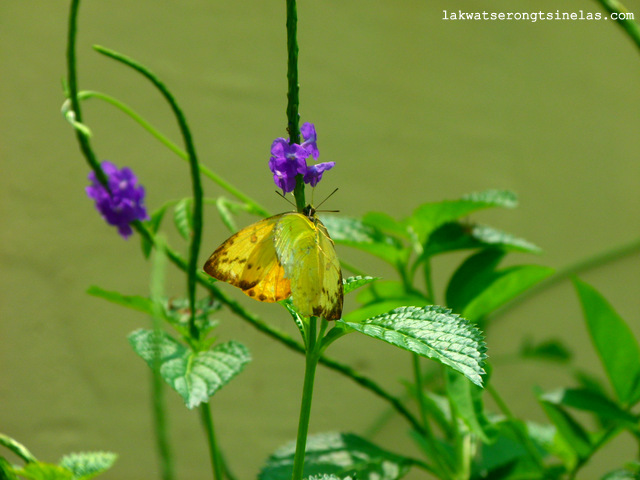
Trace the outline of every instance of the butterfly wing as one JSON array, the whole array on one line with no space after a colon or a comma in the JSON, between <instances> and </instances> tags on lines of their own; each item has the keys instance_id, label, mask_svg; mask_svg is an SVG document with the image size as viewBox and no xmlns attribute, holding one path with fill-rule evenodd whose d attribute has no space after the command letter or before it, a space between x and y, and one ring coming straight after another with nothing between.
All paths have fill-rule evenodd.
<instances>
[{"instance_id":1,"label":"butterfly wing","mask_svg":"<svg viewBox=\"0 0 640 480\"><path fill-rule=\"evenodd\" d=\"M265 302L276 302L287 298L291 295L290 280L285 277L285 272L277 257L274 245L274 238L275 228L284 213L257 222L241 230L232 236L216 249L204 265L205 272L217 279L228 283L241 289L244 293L257 300Z\"/></svg>"},{"instance_id":2,"label":"butterfly wing","mask_svg":"<svg viewBox=\"0 0 640 480\"><path fill-rule=\"evenodd\" d=\"M307 316L318 316L331 321L341 317L343 301L343 285L339 261L333 244L324 225L315 217L311 219L299 213L283 214L278 221L274 231L275 251L284 270L285 276L291 283L292 301L301 314Z\"/></svg>"}]
</instances>

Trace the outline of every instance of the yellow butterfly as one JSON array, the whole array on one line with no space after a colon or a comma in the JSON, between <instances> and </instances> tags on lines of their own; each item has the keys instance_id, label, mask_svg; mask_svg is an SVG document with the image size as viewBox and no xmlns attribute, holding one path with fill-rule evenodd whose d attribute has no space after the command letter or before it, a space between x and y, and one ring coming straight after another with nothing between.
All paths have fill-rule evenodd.
<instances>
[{"instance_id":1,"label":"yellow butterfly","mask_svg":"<svg viewBox=\"0 0 640 480\"><path fill-rule=\"evenodd\" d=\"M263 302L277 302L292 296L293 304L301 315L316 316L331 320L340 319L343 305L343 285L340 264L332 241L325 227L317 217L314 208L308 205L303 213L293 212L282 213L257 222L237 232L216 249L204 265L204 271L213 277L239 288L250 297Z\"/></svg>"}]
</instances>

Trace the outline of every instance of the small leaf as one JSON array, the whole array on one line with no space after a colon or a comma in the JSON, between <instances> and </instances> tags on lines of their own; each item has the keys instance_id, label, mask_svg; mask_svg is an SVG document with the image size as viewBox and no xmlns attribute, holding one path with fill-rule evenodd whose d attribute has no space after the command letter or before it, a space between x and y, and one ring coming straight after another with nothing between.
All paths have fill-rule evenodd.
<instances>
[{"instance_id":1,"label":"small leaf","mask_svg":"<svg viewBox=\"0 0 640 480\"><path fill-rule=\"evenodd\" d=\"M346 245L365 251L395 265L398 261L407 256L403 246L396 238L387 235L355 218L331 216L322 216L321 219L335 243Z\"/></svg>"},{"instance_id":2,"label":"small leaf","mask_svg":"<svg viewBox=\"0 0 640 480\"><path fill-rule=\"evenodd\" d=\"M497 207L514 208L517 204L517 198L515 194L509 191L499 190L488 190L483 192L469 194L458 200L447 200L439 202L423 204L415 210L413 214L408 220L408 222L418 236L420 243L425 243L431 232L445 223L453 221L468 215L473 212L479 210L492 207Z\"/></svg>"},{"instance_id":3,"label":"small leaf","mask_svg":"<svg viewBox=\"0 0 640 480\"><path fill-rule=\"evenodd\" d=\"M602 295L597 292L594 288L578 279L574 279L574 284L580 298L590 335L604 368L620 402L626 405L635 404L640 398L640 348L629 327Z\"/></svg>"},{"instance_id":4,"label":"small leaf","mask_svg":"<svg viewBox=\"0 0 640 480\"><path fill-rule=\"evenodd\" d=\"M349 477L360 480L393 480L398 479L405 475L409 469L411 462L406 458L389 452L380 448L364 439L353 434L345 433L324 433L308 437L304 467L304 478L313 475L319 476L326 475L341 478ZM258 477L259 480L290 480L292 476L293 464L295 449L295 443L291 442L270 456Z\"/></svg>"},{"instance_id":5,"label":"small leaf","mask_svg":"<svg viewBox=\"0 0 640 480\"><path fill-rule=\"evenodd\" d=\"M344 295L356 289L376 281L380 279L380 277L362 276L354 276L343 279L344 291Z\"/></svg>"},{"instance_id":6,"label":"small leaf","mask_svg":"<svg viewBox=\"0 0 640 480\"><path fill-rule=\"evenodd\" d=\"M618 469L610 472L604 475L600 480L640 480L640 467L637 462L631 465L624 469Z\"/></svg>"},{"instance_id":7,"label":"small leaf","mask_svg":"<svg viewBox=\"0 0 640 480\"><path fill-rule=\"evenodd\" d=\"M8 461L4 458L0 456L0 480L19 480L15 473L14 469Z\"/></svg>"},{"instance_id":8,"label":"small leaf","mask_svg":"<svg viewBox=\"0 0 640 480\"><path fill-rule=\"evenodd\" d=\"M485 443L490 443L490 437L495 433L489 421L486 417L484 413L482 401L482 390L478 387L472 384L462 375L452 370L447 370L447 394L454 406L458 417L463 420L471 432L475 434Z\"/></svg>"},{"instance_id":9,"label":"small leaf","mask_svg":"<svg viewBox=\"0 0 640 480\"><path fill-rule=\"evenodd\" d=\"M75 480L73 473L65 468L60 466L39 462L31 462L26 465L20 470L16 471L17 475L32 480Z\"/></svg>"},{"instance_id":10,"label":"small leaf","mask_svg":"<svg viewBox=\"0 0 640 480\"><path fill-rule=\"evenodd\" d=\"M81 453L74 453L64 456L59 463L60 465L73 473L75 479L80 480L88 480L111 468L117 458L116 454L108 452L83 452Z\"/></svg>"},{"instance_id":11,"label":"small leaf","mask_svg":"<svg viewBox=\"0 0 640 480\"><path fill-rule=\"evenodd\" d=\"M337 475L329 474L322 474L318 475L313 475L308 477L307 480L352 480L352 477L348 476L341 479L342 478L335 476Z\"/></svg>"},{"instance_id":12,"label":"small leaf","mask_svg":"<svg viewBox=\"0 0 640 480\"><path fill-rule=\"evenodd\" d=\"M165 213L168 207L169 207L169 203L166 203L152 214L149 220L145 224L153 234L156 234L158 231ZM145 258L148 258L153 248L153 244L144 236L141 236L142 248Z\"/></svg>"},{"instance_id":13,"label":"small leaf","mask_svg":"<svg viewBox=\"0 0 640 480\"><path fill-rule=\"evenodd\" d=\"M115 291L109 291L96 286L90 286L86 292L90 295L95 296L116 304L151 315L153 311L152 301L148 298L139 296L133 296L125 295Z\"/></svg>"},{"instance_id":14,"label":"small leaf","mask_svg":"<svg viewBox=\"0 0 640 480\"><path fill-rule=\"evenodd\" d=\"M442 253L465 249L472 249L492 247L508 251L515 251L529 253L540 253L540 248L529 242L513 235L488 226L475 224L470 225L459 222L449 222L442 225L430 234L422 255L421 259Z\"/></svg>"},{"instance_id":15,"label":"small leaf","mask_svg":"<svg viewBox=\"0 0 640 480\"><path fill-rule=\"evenodd\" d=\"M187 407L191 409L208 400L213 395L239 373L250 360L250 355L247 349L240 343L233 341L217 345L211 350L196 352L186 347L163 331L160 337L150 330L139 329L131 333L128 338L135 352L146 361L149 366L153 368L156 356L156 348L160 348L159 356L160 364L160 374L169 385L181 395Z\"/></svg>"},{"instance_id":16,"label":"small leaf","mask_svg":"<svg viewBox=\"0 0 640 480\"><path fill-rule=\"evenodd\" d=\"M413 307L409 306L395 309L387 313L371 318L359 323L339 321L351 328L364 334L384 341L422 356L434 359L457 370L478 386L482 386L483 363L486 349L481 332L466 320L454 314L448 309L439 306Z\"/></svg>"},{"instance_id":17,"label":"small leaf","mask_svg":"<svg viewBox=\"0 0 640 480\"><path fill-rule=\"evenodd\" d=\"M185 240L189 240L191 237L193 229L192 220L193 220L192 213L192 198L188 197L179 201L174 208L174 223L179 233Z\"/></svg>"},{"instance_id":18,"label":"small leaf","mask_svg":"<svg viewBox=\"0 0 640 480\"><path fill-rule=\"evenodd\" d=\"M519 354L524 358L549 361L560 363L567 363L572 359L572 354L569 350L560 340L554 339L548 339L536 344L529 338L525 338L520 347Z\"/></svg>"},{"instance_id":19,"label":"small leaf","mask_svg":"<svg viewBox=\"0 0 640 480\"><path fill-rule=\"evenodd\" d=\"M368 212L362 217L362 222L380 231L388 233L401 238L410 239L405 222L401 222L394 219L388 214L380 212Z\"/></svg>"},{"instance_id":20,"label":"small leaf","mask_svg":"<svg viewBox=\"0 0 640 480\"><path fill-rule=\"evenodd\" d=\"M590 412L600 417L625 423L629 426L633 427L637 425L638 421L635 416L623 410L608 398L601 394L584 388L578 389L561 389L546 393L541 397L546 401L552 403Z\"/></svg>"}]
</instances>

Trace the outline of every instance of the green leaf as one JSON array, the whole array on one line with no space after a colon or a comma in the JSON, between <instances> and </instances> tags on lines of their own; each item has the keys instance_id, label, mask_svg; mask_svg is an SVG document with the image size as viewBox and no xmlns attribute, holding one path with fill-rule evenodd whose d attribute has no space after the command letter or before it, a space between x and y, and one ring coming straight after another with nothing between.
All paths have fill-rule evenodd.
<instances>
[{"instance_id":1,"label":"green leaf","mask_svg":"<svg viewBox=\"0 0 640 480\"><path fill-rule=\"evenodd\" d=\"M581 301L589 333L611 384L613 387L620 402L625 405L634 405L640 398L640 348L629 327L608 302L592 287L579 279L575 279L574 284Z\"/></svg>"},{"instance_id":2,"label":"green leaf","mask_svg":"<svg viewBox=\"0 0 640 480\"><path fill-rule=\"evenodd\" d=\"M73 473L65 468L60 466L39 462L31 462L24 466L21 470L17 470L16 473L20 476L32 480L75 480Z\"/></svg>"},{"instance_id":3,"label":"green leaf","mask_svg":"<svg viewBox=\"0 0 640 480\"><path fill-rule=\"evenodd\" d=\"M151 215L149 220L144 223L152 233L156 234L158 231L165 213L170 204L171 203L166 203L158 209ZM153 244L144 236L141 236L142 248L145 258L148 258L153 248Z\"/></svg>"},{"instance_id":4,"label":"green leaf","mask_svg":"<svg viewBox=\"0 0 640 480\"><path fill-rule=\"evenodd\" d=\"M314 475L328 475L342 478L346 476L360 480L393 480L398 479L405 475L409 469L411 461L404 457L394 454L382 449L362 438L350 433L324 433L308 437L303 477ZM295 443L291 442L270 456L258 477L259 480L291 480L292 470L295 451Z\"/></svg>"},{"instance_id":5,"label":"green leaf","mask_svg":"<svg viewBox=\"0 0 640 480\"><path fill-rule=\"evenodd\" d=\"M378 230L401 238L410 239L410 236L405 222L397 221L388 214L380 212L368 212L362 217L362 222Z\"/></svg>"},{"instance_id":6,"label":"green leaf","mask_svg":"<svg viewBox=\"0 0 640 480\"><path fill-rule=\"evenodd\" d=\"M343 279L344 291L345 295L356 289L376 281L380 279L380 277L362 276L354 276Z\"/></svg>"},{"instance_id":7,"label":"green leaf","mask_svg":"<svg viewBox=\"0 0 640 480\"><path fill-rule=\"evenodd\" d=\"M359 323L369 318L380 315L402 306L423 306L427 303L424 298L415 296L402 296L404 297L392 298L368 304L351 311L341 318L346 322L354 322Z\"/></svg>"},{"instance_id":8,"label":"green leaf","mask_svg":"<svg viewBox=\"0 0 640 480\"><path fill-rule=\"evenodd\" d=\"M407 252L404 249L403 245L395 238L385 234L374 228L355 218L332 216L322 216L321 220L329 232L331 237L335 243L350 246L367 252L395 265L403 258L407 256Z\"/></svg>"},{"instance_id":9,"label":"green leaf","mask_svg":"<svg viewBox=\"0 0 640 480\"><path fill-rule=\"evenodd\" d=\"M188 197L180 200L174 208L174 223L179 233L185 240L189 240L192 234L193 228L192 222L193 218L192 213L192 198Z\"/></svg>"},{"instance_id":10,"label":"green leaf","mask_svg":"<svg viewBox=\"0 0 640 480\"><path fill-rule=\"evenodd\" d=\"M220 215L221 219L224 224L231 232L235 232L238 230L237 225L233 216L234 212L238 210L238 204L222 197L218 197L216 200L216 207Z\"/></svg>"},{"instance_id":11,"label":"green leaf","mask_svg":"<svg viewBox=\"0 0 640 480\"><path fill-rule=\"evenodd\" d=\"M501 270L494 270L504 254L503 250L487 249L469 257L454 274L447 288L446 294L447 304L472 322L479 322L487 315L516 297L552 274L554 270L548 267L533 265L512 266Z\"/></svg>"},{"instance_id":12,"label":"green leaf","mask_svg":"<svg viewBox=\"0 0 640 480\"><path fill-rule=\"evenodd\" d=\"M151 330L138 329L127 336L135 352L146 361L149 366L153 369L156 357L156 348L159 348L160 373L163 378L175 391L181 395L187 407L191 409L208 400L213 395L239 373L250 360L250 355L246 347L237 342L233 341L217 345L211 350L196 352L186 347L163 331L158 335Z\"/></svg>"},{"instance_id":13,"label":"green leaf","mask_svg":"<svg viewBox=\"0 0 640 480\"><path fill-rule=\"evenodd\" d=\"M581 388L575 389L561 389L546 393L541 397L546 401L552 403L590 412L600 417L624 423L629 427L636 427L638 423L637 417L625 411L605 396L592 390Z\"/></svg>"},{"instance_id":14,"label":"green leaf","mask_svg":"<svg viewBox=\"0 0 640 480\"><path fill-rule=\"evenodd\" d=\"M522 341L519 352L520 356L524 358L550 361L560 363L567 363L572 359L572 354L564 344L560 340L554 339L548 339L536 344L528 337Z\"/></svg>"},{"instance_id":15,"label":"green leaf","mask_svg":"<svg viewBox=\"0 0 640 480\"><path fill-rule=\"evenodd\" d=\"M412 216L408 219L408 223L417 235L421 243L425 243L431 232L445 223L453 221L470 214L475 211L487 208L496 207L514 208L517 204L517 197L513 192L501 190L486 190L488 191L474 193L464 196L458 200L447 200L439 202L423 204L415 210Z\"/></svg>"},{"instance_id":16,"label":"green leaf","mask_svg":"<svg viewBox=\"0 0 640 480\"><path fill-rule=\"evenodd\" d=\"M430 234L421 256L421 260L437 254L465 249L473 249L490 247L499 248L503 250L530 253L540 253L540 248L529 242L513 235L488 226L475 224L471 225L459 222L448 222L438 228Z\"/></svg>"},{"instance_id":17,"label":"green leaf","mask_svg":"<svg viewBox=\"0 0 640 480\"><path fill-rule=\"evenodd\" d=\"M319 475L313 475L308 477L307 480L352 480L352 477L348 476L343 478L343 479L332 474L323 474Z\"/></svg>"},{"instance_id":18,"label":"green leaf","mask_svg":"<svg viewBox=\"0 0 640 480\"><path fill-rule=\"evenodd\" d=\"M547 416L556 427L558 436L563 440L564 445L574 452L579 459L585 459L590 455L592 448L591 441L587 432L565 409L554 401L546 398L544 394L539 394L538 398Z\"/></svg>"},{"instance_id":19,"label":"green leaf","mask_svg":"<svg viewBox=\"0 0 640 480\"><path fill-rule=\"evenodd\" d=\"M80 480L88 480L111 468L117 458L116 453L104 452L84 452L80 453L74 453L64 456L58 464L73 473L75 479Z\"/></svg>"},{"instance_id":20,"label":"green leaf","mask_svg":"<svg viewBox=\"0 0 640 480\"><path fill-rule=\"evenodd\" d=\"M482 398L482 390L475 385L471 384L469 380L457 372L448 369L447 374L447 394L454 406L458 417L462 419L472 433L476 434L484 443L489 443L491 438L495 433L494 429L484 413Z\"/></svg>"},{"instance_id":21,"label":"green leaf","mask_svg":"<svg viewBox=\"0 0 640 480\"><path fill-rule=\"evenodd\" d=\"M14 469L10 463L4 458L0 456L0 480L19 480L15 473Z\"/></svg>"},{"instance_id":22,"label":"green leaf","mask_svg":"<svg viewBox=\"0 0 640 480\"><path fill-rule=\"evenodd\" d=\"M408 306L397 308L384 314L371 318L359 323L340 321L352 329L425 357L434 359L457 370L478 386L482 386L483 365L486 348L481 332L466 320L454 314L448 309L437 306L416 307Z\"/></svg>"},{"instance_id":23,"label":"green leaf","mask_svg":"<svg viewBox=\"0 0 640 480\"><path fill-rule=\"evenodd\" d=\"M87 291L88 294L128 308L135 310L151 315L153 311L152 302L149 298L138 296L133 296L125 295L115 291L109 291L96 286L90 286Z\"/></svg>"},{"instance_id":24,"label":"green leaf","mask_svg":"<svg viewBox=\"0 0 640 480\"><path fill-rule=\"evenodd\" d=\"M623 469L618 469L610 472L604 475L600 480L640 480L640 468L636 461L636 463L631 465L627 468Z\"/></svg>"}]
</instances>

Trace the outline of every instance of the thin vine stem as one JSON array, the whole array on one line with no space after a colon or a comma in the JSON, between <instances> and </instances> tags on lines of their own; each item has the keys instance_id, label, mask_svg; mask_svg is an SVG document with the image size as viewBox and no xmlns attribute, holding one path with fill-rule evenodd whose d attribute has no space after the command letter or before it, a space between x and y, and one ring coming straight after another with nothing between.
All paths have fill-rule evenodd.
<instances>
[{"instance_id":1,"label":"thin vine stem","mask_svg":"<svg viewBox=\"0 0 640 480\"><path fill-rule=\"evenodd\" d=\"M640 25L630 18L621 19L618 17L616 21L629 37L636 45L640 50ZM617 15L630 13L629 11L622 3L617 0L596 0L610 15L615 13Z\"/></svg>"},{"instance_id":2,"label":"thin vine stem","mask_svg":"<svg viewBox=\"0 0 640 480\"><path fill-rule=\"evenodd\" d=\"M110 104L120 110L128 116L180 158L188 162L189 158L188 153L171 141L156 128L130 107L117 99L101 92L93 91L81 91L77 94L80 100L84 100L92 98L97 98ZM260 215L267 217L271 215L269 211L260 204L204 165L199 163L199 170L203 175L211 180L223 189L241 201L249 205L251 209Z\"/></svg>"},{"instance_id":3,"label":"thin vine stem","mask_svg":"<svg viewBox=\"0 0 640 480\"><path fill-rule=\"evenodd\" d=\"M36 457L23 445L12 438L4 434L0 433L0 444L11 451L16 455L22 459L26 464L30 463L37 462Z\"/></svg>"},{"instance_id":4,"label":"thin vine stem","mask_svg":"<svg viewBox=\"0 0 640 480\"><path fill-rule=\"evenodd\" d=\"M214 480L223 480L223 472L224 470L220 455L219 449L217 443L213 421L209 403L202 403L200 406L201 419L207 436L210 458Z\"/></svg>"},{"instance_id":5,"label":"thin vine stem","mask_svg":"<svg viewBox=\"0 0 640 480\"><path fill-rule=\"evenodd\" d=\"M184 114L171 93L161 80L147 68L127 56L101 46L95 45L94 49L100 53L132 68L149 80L160 92L170 106L176 118L183 138L191 169L193 200L193 210L192 235L189 252L189 264L187 272L188 278L187 286L190 311L189 328L191 337L197 340L199 336L199 331L195 323L196 315L195 301L196 277L198 266L198 257L202 235L203 197L203 193L199 169L199 164L191 133Z\"/></svg>"}]
</instances>

